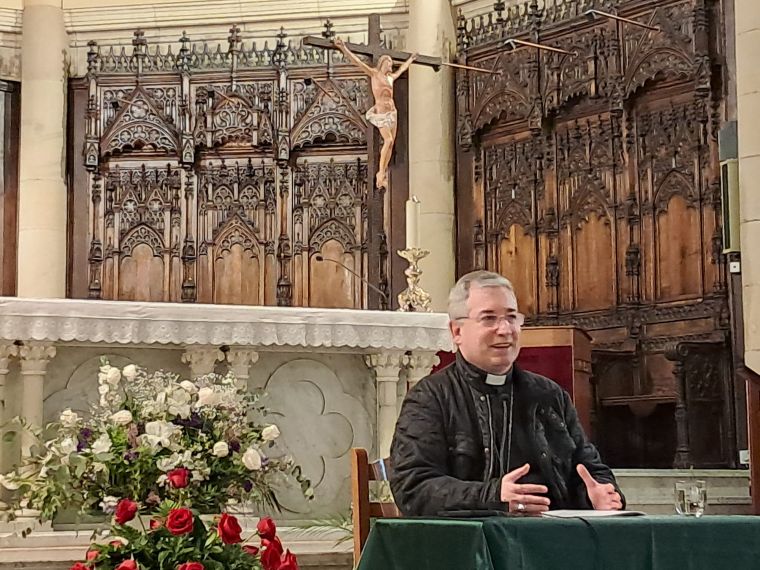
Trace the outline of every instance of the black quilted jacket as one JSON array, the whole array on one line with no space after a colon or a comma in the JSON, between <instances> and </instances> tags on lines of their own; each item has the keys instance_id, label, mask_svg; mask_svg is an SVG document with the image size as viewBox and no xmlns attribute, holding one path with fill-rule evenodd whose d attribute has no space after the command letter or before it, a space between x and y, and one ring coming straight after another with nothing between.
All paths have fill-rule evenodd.
<instances>
[{"instance_id":1,"label":"black quilted jacket","mask_svg":"<svg viewBox=\"0 0 760 570\"><path fill-rule=\"evenodd\" d=\"M507 510L508 506L500 500L500 477L490 477L494 456L489 429L487 397L491 388L484 383L485 373L458 356L452 365L420 381L405 398L391 446L391 486L397 505L405 516L433 516L456 510ZM548 486L552 509L592 509L583 483L574 468L582 462L597 481L617 485L613 473L602 461L595 447L586 438L568 394L556 383L542 376L515 368L512 377L514 384L514 429L522 429L531 448L532 482Z\"/></svg>"}]
</instances>

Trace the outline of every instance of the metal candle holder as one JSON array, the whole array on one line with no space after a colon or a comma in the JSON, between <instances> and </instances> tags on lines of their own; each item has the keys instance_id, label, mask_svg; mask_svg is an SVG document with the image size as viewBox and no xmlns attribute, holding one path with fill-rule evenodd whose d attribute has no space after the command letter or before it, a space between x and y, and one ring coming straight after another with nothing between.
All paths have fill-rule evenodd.
<instances>
[{"instance_id":1,"label":"metal candle holder","mask_svg":"<svg viewBox=\"0 0 760 570\"><path fill-rule=\"evenodd\" d=\"M407 288L398 295L399 311L406 312L432 312L431 307L431 298L429 294L420 287L419 282L422 272L419 267L419 261L429 255L430 251L420 248L415 247L397 251L397 254L408 262L409 266L404 271L407 281Z\"/></svg>"}]
</instances>

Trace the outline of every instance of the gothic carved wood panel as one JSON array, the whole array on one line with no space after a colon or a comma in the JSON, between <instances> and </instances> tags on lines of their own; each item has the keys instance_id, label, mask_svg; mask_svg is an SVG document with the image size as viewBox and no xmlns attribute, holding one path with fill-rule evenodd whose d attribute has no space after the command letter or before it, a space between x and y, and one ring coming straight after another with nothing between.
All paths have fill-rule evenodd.
<instances>
[{"instance_id":1,"label":"gothic carved wood panel","mask_svg":"<svg viewBox=\"0 0 760 570\"><path fill-rule=\"evenodd\" d=\"M722 104L719 82L721 22L715 7L704 0L665 0L656 4L642 0L570 0L540 4L531 0L478 17L458 20L458 61L502 73L498 75L458 71L456 92L458 131L458 209L473 212L458 218L458 237L472 244L472 254L460 254L459 273L482 267L501 272L513 280L521 306L533 324L574 324L591 332L598 355L595 371L603 447L629 449L630 454L614 452L616 465L661 465L665 456L675 459L675 410L679 387L674 362L665 358L666 348L680 342L708 342L719 353L726 352L729 319L724 258L721 252L717 140ZM525 47L512 49L501 40L510 36L571 52L567 54ZM620 15L642 25L602 17L588 18L581 15L591 7ZM696 464L715 464L715 456L698 450L690 458ZM723 386L734 386L728 367L715 372ZM729 451L720 455L724 465L733 465L736 458ZM646 440L670 429L659 443ZM635 374L620 374L621 367L635 367Z\"/></svg>"},{"instance_id":2,"label":"gothic carved wood panel","mask_svg":"<svg viewBox=\"0 0 760 570\"><path fill-rule=\"evenodd\" d=\"M360 308L369 304L365 283L371 263L379 267L381 284L389 279L387 246L370 258L367 236L386 235L388 212L368 217L367 172L367 123L364 115L371 97L366 79L344 63L336 52L294 46L282 31L274 48L243 44L239 28L231 28L227 50L193 43L183 34L176 49L152 47L141 31L135 31L132 50L100 47L90 42L87 77L72 81L72 114L83 128L73 127L70 166L74 243L71 263L74 274L86 273L87 278L72 278L71 295L109 299ZM87 239L88 249L78 242Z\"/></svg>"}]
</instances>

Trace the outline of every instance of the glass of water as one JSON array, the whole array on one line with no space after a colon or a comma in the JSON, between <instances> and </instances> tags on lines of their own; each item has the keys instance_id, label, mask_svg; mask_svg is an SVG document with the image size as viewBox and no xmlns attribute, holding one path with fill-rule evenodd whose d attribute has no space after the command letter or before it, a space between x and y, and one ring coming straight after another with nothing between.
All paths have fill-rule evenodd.
<instances>
[{"instance_id":1,"label":"glass of water","mask_svg":"<svg viewBox=\"0 0 760 570\"><path fill-rule=\"evenodd\" d=\"M707 500L707 493L705 481L701 480L692 480L690 481L676 481L674 487L675 510L678 514L690 516L701 517L704 513L705 507Z\"/></svg>"}]
</instances>

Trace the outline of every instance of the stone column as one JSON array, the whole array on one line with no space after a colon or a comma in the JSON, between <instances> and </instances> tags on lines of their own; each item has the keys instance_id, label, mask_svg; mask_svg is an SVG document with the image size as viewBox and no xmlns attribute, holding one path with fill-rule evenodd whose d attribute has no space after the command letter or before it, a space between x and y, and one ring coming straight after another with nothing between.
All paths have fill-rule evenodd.
<instances>
[{"instance_id":1,"label":"stone column","mask_svg":"<svg viewBox=\"0 0 760 570\"><path fill-rule=\"evenodd\" d=\"M0 341L0 475L10 469L10 465L6 461L6 452L3 437L4 433L3 426L5 422L9 420L8 414L6 414L6 398L5 391L6 381L9 370L9 365L10 357L18 355L18 347L11 342L7 341Z\"/></svg>"},{"instance_id":2,"label":"stone column","mask_svg":"<svg viewBox=\"0 0 760 570\"><path fill-rule=\"evenodd\" d=\"M65 297L66 287L67 196L64 177L65 155L65 123L66 61L67 39L60 0L24 0L22 44L20 152L19 167L18 238L18 295L22 297Z\"/></svg>"},{"instance_id":3,"label":"stone column","mask_svg":"<svg viewBox=\"0 0 760 570\"><path fill-rule=\"evenodd\" d=\"M43 423L44 382L48 363L56 355L56 349L51 343L31 341L22 346L19 351L20 357L22 388L21 415L32 428L41 428ZM30 450L36 439L27 430L23 430L21 440L21 452L24 457L30 455Z\"/></svg>"},{"instance_id":4,"label":"stone column","mask_svg":"<svg viewBox=\"0 0 760 570\"><path fill-rule=\"evenodd\" d=\"M238 381L238 386L248 386L250 370L251 366L259 360L259 353L251 348L237 347L231 347L227 353L226 358L230 366L230 369Z\"/></svg>"},{"instance_id":5,"label":"stone column","mask_svg":"<svg viewBox=\"0 0 760 570\"><path fill-rule=\"evenodd\" d=\"M366 355L365 360L367 366L374 370L376 375L377 405L377 453L379 458L386 458L389 454L397 416L397 389L404 356L403 352L391 351L378 354Z\"/></svg>"},{"instance_id":6,"label":"stone column","mask_svg":"<svg viewBox=\"0 0 760 570\"><path fill-rule=\"evenodd\" d=\"M420 286L431 295L433 311L445 311L448 293L455 280L454 170L455 150L455 132L453 88L453 76L450 68L443 67L437 72L430 68L413 65L409 72L409 158L410 194L417 195L421 202L421 247L432 253L420 263L423 274ZM456 40L450 0L409 0L409 26L407 36L407 49L427 55L443 57L444 61L448 61Z\"/></svg>"},{"instance_id":7,"label":"stone column","mask_svg":"<svg viewBox=\"0 0 760 570\"><path fill-rule=\"evenodd\" d=\"M188 364L191 370L191 374L193 378L213 373L215 368L216 362L224 360L224 354L218 347L207 345L195 345L186 347L182 357L182 362Z\"/></svg>"}]
</instances>

